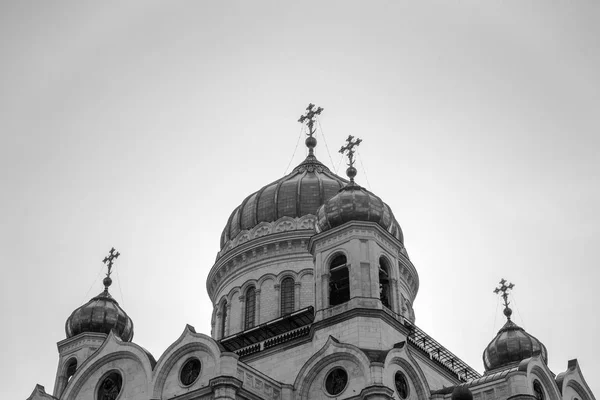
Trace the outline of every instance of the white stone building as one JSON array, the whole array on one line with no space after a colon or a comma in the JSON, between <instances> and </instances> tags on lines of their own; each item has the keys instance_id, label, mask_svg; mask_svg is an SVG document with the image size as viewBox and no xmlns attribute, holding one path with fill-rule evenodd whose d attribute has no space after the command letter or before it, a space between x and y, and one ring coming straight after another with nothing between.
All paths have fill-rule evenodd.
<instances>
[{"instance_id":1,"label":"white stone building","mask_svg":"<svg viewBox=\"0 0 600 400\"><path fill-rule=\"evenodd\" d=\"M316 142L312 123L318 111L311 107L301 120L309 125L309 156L289 174L247 196L231 214L221 237L221 249L205 283L213 305L211 336L196 332L189 324L158 360L133 341L133 323L109 293L110 277L104 278L105 291L74 311L66 323L67 338L58 343L59 359L53 395L37 385L29 399L91 400L242 399L296 400L313 399L454 399L595 400L575 359L567 362L566 370L556 375L547 367L547 351L544 345L510 320L511 311L506 304L507 322L483 352L485 373L481 375L416 326L412 305L419 289L419 276L403 244L403 233L390 208L377 196L352 182L356 171L352 166L347 171L350 181L335 175L312 155ZM504 294L511 287L502 284Z\"/></svg>"}]
</instances>

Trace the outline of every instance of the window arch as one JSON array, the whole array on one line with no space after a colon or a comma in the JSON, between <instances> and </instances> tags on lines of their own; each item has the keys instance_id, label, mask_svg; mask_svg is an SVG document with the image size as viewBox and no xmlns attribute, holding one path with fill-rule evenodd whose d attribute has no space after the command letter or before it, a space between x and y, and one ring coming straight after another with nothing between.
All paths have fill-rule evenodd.
<instances>
[{"instance_id":1,"label":"window arch","mask_svg":"<svg viewBox=\"0 0 600 400\"><path fill-rule=\"evenodd\" d=\"M254 286L250 286L246 291L245 300L245 329L249 329L254 327L255 325L256 297L256 290Z\"/></svg>"},{"instance_id":2,"label":"window arch","mask_svg":"<svg viewBox=\"0 0 600 400\"><path fill-rule=\"evenodd\" d=\"M221 338L225 337L226 333L226 329L227 311L227 302L228 301L224 300L221 307L221 334Z\"/></svg>"},{"instance_id":3,"label":"window arch","mask_svg":"<svg viewBox=\"0 0 600 400\"><path fill-rule=\"evenodd\" d=\"M349 275L346 256L341 254L333 258L329 267L330 276L329 285L329 305L333 306L347 302L350 298Z\"/></svg>"},{"instance_id":4,"label":"window arch","mask_svg":"<svg viewBox=\"0 0 600 400\"><path fill-rule=\"evenodd\" d=\"M533 388L534 394L537 400L544 400L545 398L544 391L543 391L541 383L537 380L535 380L533 384Z\"/></svg>"},{"instance_id":5,"label":"window arch","mask_svg":"<svg viewBox=\"0 0 600 400\"><path fill-rule=\"evenodd\" d=\"M105 377L100 385L98 389L97 398L99 400L113 400L117 398L121 391L123 380L121 374L117 371L113 371Z\"/></svg>"},{"instance_id":6,"label":"window arch","mask_svg":"<svg viewBox=\"0 0 600 400\"><path fill-rule=\"evenodd\" d=\"M390 272L389 264L383 256L379 258L379 269L378 267L379 275L379 296L383 306L391 308L390 276L389 272Z\"/></svg>"},{"instance_id":7,"label":"window arch","mask_svg":"<svg viewBox=\"0 0 600 400\"><path fill-rule=\"evenodd\" d=\"M72 358L67 362L65 372L65 374L67 380L68 382L75 373L77 368L77 362L76 358Z\"/></svg>"},{"instance_id":8,"label":"window arch","mask_svg":"<svg viewBox=\"0 0 600 400\"><path fill-rule=\"evenodd\" d=\"M293 312L295 307L294 278L288 277L283 279L280 286L281 300L281 314L282 316Z\"/></svg>"}]
</instances>

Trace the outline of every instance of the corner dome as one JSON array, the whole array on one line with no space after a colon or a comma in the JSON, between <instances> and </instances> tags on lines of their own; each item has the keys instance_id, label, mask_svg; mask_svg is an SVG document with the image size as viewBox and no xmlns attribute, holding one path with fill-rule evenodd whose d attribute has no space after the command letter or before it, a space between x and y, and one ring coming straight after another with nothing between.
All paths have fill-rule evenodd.
<instances>
[{"instance_id":1,"label":"corner dome","mask_svg":"<svg viewBox=\"0 0 600 400\"><path fill-rule=\"evenodd\" d=\"M128 342L132 340L133 336L133 322L131 319L119 305L117 301L109 294L108 289L111 279L107 277L104 280L105 288L103 292L93 298L85 304L73 311L67 320L65 325L66 337L70 338L85 332L102 333L109 334L112 329L124 341Z\"/></svg>"},{"instance_id":2,"label":"corner dome","mask_svg":"<svg viewBox=\"0 0 600 400\"><path fill-rule=\"evenodd\" d=\"M221 251L242 232L252 229L262 222L273 222L283 217L299 218L308 215L316 215L317 211L321 205L336 194L348 181L331 172L325 165L318 161L314 155L310 154L305 160L293 169L291 173L278 180L272 182L246 197L240 205L233 210L221 235L220 245Z\"/></svg>"},{"instance_id":3,"label":"corner dome","mask_svg":"<svg viewBox=\"0 0 600 400\"><path fill-rule=\"evenodd\" d=\"M377 196L351 181L347 186L340 189L338 193L325 202L318 210L316 228L317 232L323 232L341 225L350 221L362 221L375 222L396 238L403 244L403 233L389 206L386 204Z\"/></svg>"},{"instance_id":4,"label":"corner dome","mask_svg":"<svg viewBox=\"0 0 600 400\"><path fill-rule=\"evenodd\" d=\"M539 353L546 365L548 361L547 349L538 339L528 333L509 319L501 329L496 336L488 345L484 351L483 356L484 367L486 372L496 370L505 367L514 365L523 360L531 357Z\"/></svg>"}]
</instances>

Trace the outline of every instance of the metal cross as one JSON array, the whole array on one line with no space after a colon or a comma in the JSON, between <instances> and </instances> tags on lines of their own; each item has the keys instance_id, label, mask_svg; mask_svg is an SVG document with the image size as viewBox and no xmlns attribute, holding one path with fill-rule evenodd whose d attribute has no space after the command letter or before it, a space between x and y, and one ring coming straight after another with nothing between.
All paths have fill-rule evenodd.
<instances>
[{"instance_id":1,"label":"metal cross","mask_svg":"<svg viewBox=\"0 0 600 400\"><path fill-rule=\"evenodd\" d=\"M311 102L307 107L305 113L299 118L298 122L302 123L307 125L309 129L309 133L306 134L310 137L315 133L314 124L316 120L316 116L320 115L324 108L319 107L315 109L315 105Z\"/></svg>"},{"instance_id":2,"label":"metal cross","mask_svg":"<svg viewBox=\"0 0 600 400\"><path fill-rule=\"evenodd\" d=\"M353 167L354 161L353 157L355 151L354 147L358 146L362 141L362 139L357 138L353 142L354 136L350 135L349 135L347 139L346 138L347 144L346 146L342 146L339 151L342 155L346 152L349 159L349 167Z\"/></svg>"},{"instance_id":3,"label":"metal cross","mask_svg":"<svg viewBox=\"0 0 600 400\"><path fill-rule=\"evenodd\" d=\"M509 303L507 299L508 295L508 291L513 289L514 285L514 284L509 282L507 286L507 280L503 279L500 282L500 286L495 289L493 293L498 294L502 291L501 297L503 298L504 302L504 306L507 308L510 303Z\"/></svg>"},{"instance_id":4,"label":"metal cross","mask_svg":"<svg viewBox=\"0 0 600 400\"><path fill-rule=\"evenodd\" d=\"M108 271L107 276L110 277L111 271L113 264L113 260L114 260L118 258L120 254L119 252L114 253L116 251L114 247L112 247L110 251L108 256L104 258L103 263L107 265L108 269Z\"/></svg>"}]
</instances>

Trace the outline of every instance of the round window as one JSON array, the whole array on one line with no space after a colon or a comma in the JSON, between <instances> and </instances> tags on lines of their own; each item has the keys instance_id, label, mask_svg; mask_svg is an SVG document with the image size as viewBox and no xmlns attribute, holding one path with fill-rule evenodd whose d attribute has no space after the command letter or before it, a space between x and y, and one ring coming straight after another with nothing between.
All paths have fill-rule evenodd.
<instances>
[{"instance_id":1,"label":"round window","mask_svg":"<svg viewBox=\"0 0 600 400\"><path fill-rule=\"evenodd\" d=\"M105 377L100 386L98 392L98 400L113 400L117 399L122 387L122 377L120 373L116 371L113 371Z\"/></svg>"},{"instance_id":2,"label":"round window","mask_svg":"<svg viewBox=\"0 0 600 400\"><path fill-rule=\"evenodd\" d=\"M535 380L533 384L533 388L535 396L537 400L544 400L544 393L541 385L539 381Z\"/></svg>"},{"instance_id":3,"label":"round window","mask_svg":"<svg viewBox=\"0 0 600 400\"><path fill-rule=\"evenodd\" d=\"M394 378L394 382L396 390L401 399L405 399L408 397L409 393L409 387L408 382L405 375L401 371L397 371L395 374Z\"/></svg>"},{"instance_id":4,"label":"round window","mask_svg":"<svg viewBox=\"0 0 600 400\"><path fill-rule=\"evenodd\" d=\"M189 358L185 363L182 368L180 372L180 380L182 384L186 386L190 385L196 381L200 374L201 368L201 364L199 359L195 358Z\"/></svg>"},{"instance_id":5,"label":"round window","mask_svg":"<svg viewBox=\"0 0 600 400\"><path fill-rule=\"evenodd\" d=\"M338 395L343 392L348 382L348 374L344 369L340 368L335 368L330 371L326 378L325 385L326 390L328 394L333 395Z\"/></svg>"}]
</instances>

